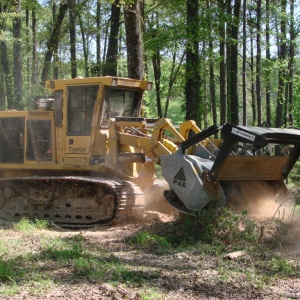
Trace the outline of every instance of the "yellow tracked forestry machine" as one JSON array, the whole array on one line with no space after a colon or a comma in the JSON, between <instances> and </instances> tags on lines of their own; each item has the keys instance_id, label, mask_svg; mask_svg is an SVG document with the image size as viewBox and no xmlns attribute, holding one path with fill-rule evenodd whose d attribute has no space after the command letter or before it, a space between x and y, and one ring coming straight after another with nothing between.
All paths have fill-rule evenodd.
<instances>
[{"instance_id":1,"label":"yellow tracked forestry machine","mask_svg":"<svg viewBox=\"0 0 300 300\"><path fill-rule=\"evenodd\" d=\"M50 220L56 224L75 228L111 223L114 219L141 216L144 209L144 191L153 185L155 163L161 166L163 176L170 185L170 190L165 192L165 197L173 207L182 212L192 213L204 208L210 201L224 206L227 201L242 201L249 193L244 191L245 186L253 187L253 183L261 183L265 191L279 198L288 193L284 181L298 159L300 152L300 132L296 129L284 129L238 126L227 123L221 126L213 126L202 131L196 126L194 121L186 121L177 128L167 119L147 119L140 115L144 90L152 88L152 82L114 77L95 77L47 81L46 86L52 97L35 97L35 109L30 111L0 111L0 217L7 220L14 220L24 217ZM219 131L221 135L220 139L212 138Z\"/></svg>"}]
</instances>

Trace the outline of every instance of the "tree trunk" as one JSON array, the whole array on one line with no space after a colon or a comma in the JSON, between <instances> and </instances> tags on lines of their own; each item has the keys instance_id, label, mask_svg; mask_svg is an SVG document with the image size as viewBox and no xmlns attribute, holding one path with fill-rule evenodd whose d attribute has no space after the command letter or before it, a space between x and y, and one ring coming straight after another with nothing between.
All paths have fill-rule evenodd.
<instances>
[{"instance_id":1,"label":"tree trunk","mask_svg":"<svg viewBox=\"0 0 300 300\"><path fill-rule=\"evenodd\" d=\"M239 109L238 86L238 32L240 16L240 10L241 4L240 0L235 0L233 10L233 18L229 22L228 26L229 30L229 38L227 41L228 57L227 62L228 60L227 79L227 94L228 100L230 104L229 118L230 122L235 124L239 124ZM230 14L231 9L227 12Z\"/></svg>"},{"instance_id":2,"label":"tree trunk","mask_svg":"<svg viewBox=\"0 0 300 300\"><path fill-rule=\"evenodd\" d=\"M14 97L15 103L14 108L19 110L23 108L22 101L22 96L23 98L22 91L23 90L22 83L22 56L21 33L21 4L20 0L17 0L15 4L16 6L16 15L13 20L13 35L14 39L13 46L13 59L14 63L13 65L14 87Z\"/></svg>"},{"instance_id":3,"label":"tree trunk","mask_svg":"<svg viewBox=\"0 0 300 300\"><path fill-rule=\"evenodd\" d=\"M186 58L186 81L185 85L186 101L186 120L194 120L198 124L200 123L199 112L199 105L200 107L199 98L200 75L199 68L199 46L198 42L199 18L198 11L199 7L198 0L187 0L187 35Z\"/></svg>"},{"instance_id":4,"label":"tree trunk","mask_svg":"<svg viewBox=\"0 0 300 300\"><path fill-rule=\"evenodd\" d=\"M7 104L7 108L10 109L14 108L13 94L12 89L12 80L11 75L10 64L8 58L9 57L7 47L6 41L2 40L0 40L0 47L1 61L3 69L4 75L5 84L6 94Z\"/></svg>"},{"instance_id":5,"label":"tree trunk","mask_svg":"<svg viewBox=\"0 0 300 300\"><path fill-rule=\"evenodd\" d=\"M110 22L108 20L105 27L105 33L104 46L102 56L103 54L102 59L103 63L104 62L106 58L106 53L107 43L109 32L108 34L109 30L109 26Z\"/></svg>"},{"instance_id":6,"label":"tree trunk","mask_svg":"<svg viewBox=\"0 0 300 300\"><path fill-rule=\"evenodd\" d=\"M255 79L254 68L254 63L253 36L253 31L251 26L250 29L250 61L251 79L251 98L252 116L252 125L258 125L256 124L257 120L256 105L257 104L256 99L255 86L255 82L254 77Z\"/></svg>"},{"instance_id":7,"label":"tree trunk","mask_svg":"<svg viewBox=\"0 0 300 300\"><path fill-rule=\"evenodd\" d=\"M47 50L44 61L42 70L41 81L41 86L42 84L43 86L46 79L47 81L50 68L50 66L53 54L53 51L58 48L58 44L60 39L60 33L63 20L68 9L68 4L64 2L63 1L60 5L59 12L55 20L50 37L47 44Z\"/></svg>"},{"instance_id":8,"label":"tree trunk","mask_svg":"<svg viewBox=\"0 0 300 300\"><path fill-rule=\"evenodd\" d=\"M27 3L26 5L25 13L26 39L26 54L27 58L26 63L26 79L28 86L29 89L30 87L30 56L27 54L29 54L31 50L30 43L30 29L29 27L30 11Z\"/></svg>"},{"instance_id":9,"label":"tree trunk","mask_svg":"<svg viewBox=\"0 0 300 300\"><path fill-rule=\"evenodd\" d=\"M219 75L220 97L220 123L221 125L225 123L226 121L226 113L227 109L226 105L227 101L226 88L226 73L225 52L225 21L224 23L225 6L223 0L218 0L219 14L219 41L220 39L219 46L220 63L219 68Z\"/></svg>"},{"instance_id":10,"label":"tree trunk","mask_svg":"<svg viewBox=\"0 0 300 300\"><path fill-rule=\"evenodd\" d=\"M32 74L31 76L32 80L32 84L34 87L37 83L38 79L38 71L37 52L37 42L36 25L37 21L36 16L36 6L37 4L35 0L34 3L32 7Z\"/></svg>"},{"instance_id":11,"label":"tree trunk","mask_svg":"<svg viewBox=\"0 0 300 300\"><path fill-rule=\"evenodd\" d=\"M177 66L175 70L176 62L176 51L174 51L173 54L172 66L171 71L168 87L166 102L165 108L164 117L167 118L168 110L171 97L172 93L173 86L177 78L178 74L183 62L185 55L185 53L183 53L180 59L179 63L177 63Z\"/></svg>"},{"instance_id":12,"label":"tree trunk","mask_svg":"<svg viewBox=\"0 0 300 300\"><path fill-rule=\"evenodd\" d=\"M57 48L53 50L53 79L59 79L59 59L58 48Z\"/></svg>"},{"instance_id":13,"label":"tree trunk","mask_svg":"<svg viewBox=\"0 0 300 300\"><path fill-rule=\"evenodd\" d=\"M110 28L109 40L104 68L103 74L106 75L117 76L118 58L118 42L119 38L120 18L120 7L119 0L115 0L115 1L112 5L111 9Z\"/></svg>"},{"instance_id":14,"label":"tree trunk","mask_svg":"<svg viewBox=\"0 0 300 300\"><path fill-rule=\"evenodd\" d=\"M278 58L279 56L279 62L280 64L278 76L278 94L277 98L276 117L276 127L280 127L284 124L283 121L283 110L284 104L286 100L284 96L285 94L285 80L286 72L284 64L284 62L286 58L286 3L287 5L286 0L281 0L281 11L280 30L279 47L278 51L279 53Z\"/></svg>"},{"instance_id":15,"label":"tree trunk","mask_svg":"<svg viewBox=\"0 0 300 300\"><path fill-rule=\"evenodd\" d=\"M154 75L155 84L156 94L156 98L158 117L161 118L162 118L162 114L161 95L160 87L161 71L160 52L158 46L155 52L154 50L154 52L152 56L153 69Z\"/></svg>"},{"instance_id":16,"label":"tree trunk","mask_svg":"<svg viewBox=\"0 0 300 300\"><path fill-rule=\"evenodd\" d=\"M58 79L59 77L59 61L58 46L58 42L55 46L55 47L53 50L53 79ZM52 6L52 22L55 23L57 12L57 5L55 1L53 1Z\"/></svg>"},{"instance_id":17,"label":"tree trunk","mask_svg":"<svg viewBox=\"0 0 300 300\"><path fill-rule=\"evenodd\" d=\"M266 59L267 63L266 74L266 117L268 126L272 127L271 114L271 101L270 92L271 88L270 81L271 74L270 67L271 56L270 47L271 47L270 42L270 5L269 0L266 0Z\"/></svg>"},{"instance_id":18,"label":"tree trunk","mask_svg":"<svg viewBox=\"0 0 300 300\"><path fill-rule=\"evenodd\" d=\"M140 0L135 0L132 4L125 7L124 13L125 19L126 37L127 55L127 59L128 77L136 79L143 79L144 77L143 49L143 41L141 23L141 19Z\"/></svg>"},{"instance_id":19,"label":"tree trunk","mask_svg":"<svg viewBox=\"0 0 300 300\"><path fill-rule=\"evenodd\" d=\"M212 33L211 16L210 8L211 6L210 0L208 0L207 4L209 16L208 14L207 18L209 25L209 76L209 85L211 104L211 108L213 120L213 124L217 124L217 111L216 102L215 83L214 64L214 60L213 56L214 54Z\"/></svg>"},{"instance_id":20,"label":"tree trunk","mask_svg":"<svg viewBox=\"0 0 300 300\"><path fill-rule=\"evenodd\" d=\"M242 68L242 84L243 104L243 125L246 126L247 124L247 78L246 73L247 69L246 65L247 59L247 34L246 30L247 24L247 12L246 14L247 9L246 4L247 6L246 0L243 0L243 41Z\"/></svg>"},{"instance_id":21,"label":"tree trunk","mask_svg":"<svg viewBox=\"0 0 300 300\"><path fill-rule=\"evenodd\" d=\"M257 120L258 126L261 126L262 122L262 115L261 94L261 80L260 76L261 68L261 0L257 0L257 32L256 47L257 51L256 58L256 88L257 108Z\"/></svg>"},{"instance_id":22,"label":"tree trunk","mask_svg":"<svg viewBox=\"0 0 300 300\"><path fill-rule=\"evenodd\" d=\"M70 42L71 66L71 78L76 78L77 76L77 72L76 53L76 37L75 18L75 1L73 0L68 0L69 12L69 28Z\"/></svg>"},{"instance_id":23,"label":"tree trunk","mask_svg":"<svg viewBox=\"0 0 300 300\"><path fill-rule=\"evenodd\" d=\"M12 79L10 65L8 58L9 57L8 55L7 44L5 39L0 39L0 54L1 64L2 66L1 71L3 72L3 76L0 77L3 81L3 87L4 87L1 93L3 98L1 100L1 107L3 104L3 109L5 105L5 97L7 102L7 107L9 109L13 108L13 102L12 83ZM6 32L7 28L6 27L4 18L0 18L0 31ZM7 5L3 5L0 1L0 14L1 14L7 11Z\"/></svg>"},{"instance_id":24,"label":"tree trunk","mask_svg":"<svg viewBox=\"0 0 300 300\"><path fill-rule=\"evenodd\" d=\"M97 63L96 68L96 72L95 72L97 76L100 76L101 72L101 38L100 33L101 25L100 27L101 19L101 2L99 1L97 1L96 18L96 25L97 29L96 36L96 61Z\"/></svg>"},{"instance_id":25,"label":"tree trunk","mask_svg":"<svg viewBox=\"0 0 300 300\"><path fill-rule=\"evenodd\" d=\"M210 75L209 76L209 80L210 94L212 111L213 121L214 124L217 124L217 113L216 102L215 83L214 66L213 61L214 60L210 59L209 70ZM210 51L213 51L213 48L212 41L209 42Z\"/></svg>"},{"instance_id":26,"label":"tree trunk","mask_svg":"<svg viewBox=\"0 0 300 300\"><path fill-rule=\"evenodd\" d=\"M3 110L6 108L5 105L5 80L4 71L3 73L1 67L0 70L0 109ZM0 46L0 51L1 49L1 44ZM1 56L0 54L0 58L1 60Z\"/></svg>"},{"instance_id":27,"label":"tree trunk","mask_svg":"<svg viewBox=\"0 0 300 300\"><path fill-rule=\"evenodd\" d=\"M83 53L84 57L85 73L85 77L89 77L89 70L88 63L89 57L88 53L89 53L88 49L88 45L87 45L85 33L84 31L82 19L80 13L78 13L78 17L80 28L82 40Z\"/></svg>"},{"instance_id":28,"label":"tree trunk","mask_svg":"<svg viewBox=\"0 0 300 300\"><path fill-rule=\"evenodd\" d=\"M231 122L231 101L232 97L230 88L231 88L233 79L231 75L231 63L230 65L231 57L231 28L230 24L232 16L231 17L232 13L231 0L228 1L226 1L227 7L226 6L226 11L228 18L226 26L226 45L225 43L226 57L225 59L226 63L226 72L227 84L226 88L227 98L227 104L226 119Z\"/></svg>"},{"instance_id":29,"label":"tree trunk","mask_svg":"<svg viewBox=\"0 0 300 300\"><path fill-rule=\"evenodd\" d=\"M288 124L289 126L293 126L293 107L294 105L293 100L294 96L293 89L294 64L295 48L295 33L294 12L294 0L290 0L290 39L289 54L288 73L289 71L288 92Z\"/></svg>"},{"instance_id":30,"label":"tree trunk","mask_svg":"<svg viewBox=\"0 0 300 300\"><path fill-rule=\"evenodd\" d=\"M155 83L156 97L157 111L157 115L159 118L163 118L161 99L161 61L160 46L158 42L155 46L155 48L151 51L152 55L151 55L153 70ZM151 21L148 25L151 37L154 40L158 38L157 34L157 30L159 30L159 20L158 13L155 13L151 15Z\"/></svg>"}]
</instances>

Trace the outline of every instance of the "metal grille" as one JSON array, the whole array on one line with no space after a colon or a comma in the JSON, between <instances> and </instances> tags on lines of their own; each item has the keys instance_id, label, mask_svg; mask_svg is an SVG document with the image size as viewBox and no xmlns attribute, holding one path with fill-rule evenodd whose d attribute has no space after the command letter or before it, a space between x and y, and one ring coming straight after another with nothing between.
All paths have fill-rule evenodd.
<instances>
[{"instance_id":1,"label":"metal grille","mask_svg":"<svg viewBox=\"0 0 300 300\"><path fill-rule=\"evenodd\" d=\"M95 101L97 97L99 85L88 85L84 86L80 86L68 87L68 114L67 118L68 122L68 129L67 133L69 136L84 135L89 135L91 131L91 125L93 113L93 109Z\"/></svg>"},{"instance_id":2,"label":"metal grille","mask_svg":"<svg viewBox=\"0 0 300 300\"><path fill-rule=\"evenodd\" d=\"M27 160L40 161L48 161L52 160L51 134L51 120L27 120L27 147L26 156Z\"/></svg>"},{"instance_id":3,"label":"metal grille","mask_svg":"<svg viewBox=\"0 0 300 300\"><path fill-rule=\"evenodd\" d=\"M1 118L0 121L0 163L24 163L24 128L25 120L23 117L19 118L16 117L12 118Z\"/></svg>"}]
</instances>

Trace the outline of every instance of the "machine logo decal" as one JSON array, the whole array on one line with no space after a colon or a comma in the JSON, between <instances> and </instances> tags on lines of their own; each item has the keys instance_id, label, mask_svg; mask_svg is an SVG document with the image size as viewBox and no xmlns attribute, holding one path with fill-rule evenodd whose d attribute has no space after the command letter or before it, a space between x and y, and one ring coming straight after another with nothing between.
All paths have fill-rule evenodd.
<instances>
[{"instance_id":1,"label":"machine logo decal","mask_svg":"<svg viewBox=\"0 0 300 300\"><path fill-rule=\"evenodd\" d=\"M186 178L183 167L182 166L175 176L173 182L173 184L177 184L177 185L182 187L186 187Z\"/></svg>"},{"instance_id":2,"label":"machine logo decal","mask_svg":"<svg viewBox=\"0 0 300 300\"><path fill-rule=\"evenodd\" d=\"M86 153L86 148L77 148L69 147L69 152L72 153Z\"/></svg>"},{"instance_id":3,"label":"machine logo decal","mask_svg":"<svg viewBox=\"0 0 300 300\"><path fill-rule=\"evenodd\" d=\"M247 132L240 130L236 128L232 128L232 133L236 135L240 136L249 140L254 141L255 139L255 135L253 135Z\"/></svg>"}]
</instances>

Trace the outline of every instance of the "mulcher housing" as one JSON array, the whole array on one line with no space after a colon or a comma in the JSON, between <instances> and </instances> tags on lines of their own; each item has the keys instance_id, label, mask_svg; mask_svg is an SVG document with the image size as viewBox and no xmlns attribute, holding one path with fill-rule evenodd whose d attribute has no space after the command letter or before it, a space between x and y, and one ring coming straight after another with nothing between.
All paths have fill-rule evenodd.
<instances>
[{"instance_id":1,"label":"mulcher housing","mask_svg":"<svg viewBox=\"0 0 300 300\"><path fill-rule=\"evenodd\" d=\"M174 193L172 194L166 193L167 199L180 210L188 212L199 210L210 202L216 202L220 205L224 205L228 199L234 201L250 195L243 195L239 186L252 184L256 182L264 183L268 193L272 192L274 197L280 190L281 195L289 193L284 182L300 155L300 131L296 129L282 129L262 127L238 126L227 123L222 126L212 126L181 143L177 152L171 155L163 156L161 160L163 175L170 185ZM221 141L210 138L220 131L221 133ZM193 146L192 155L185 152Z\"/></svg>"}]
</instances>

